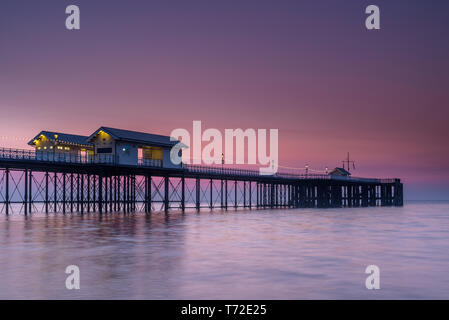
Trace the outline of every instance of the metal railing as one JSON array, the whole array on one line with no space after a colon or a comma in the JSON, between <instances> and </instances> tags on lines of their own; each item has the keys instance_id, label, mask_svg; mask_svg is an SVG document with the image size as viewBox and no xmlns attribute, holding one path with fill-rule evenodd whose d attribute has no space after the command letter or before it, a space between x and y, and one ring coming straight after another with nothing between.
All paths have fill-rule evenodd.
<instances>
[{"instance_id":1,"label":"metal railing","mask_svg":"<svg viewBox=\"0 0 449 320\"><path fill-rule=\"evenodd\" d=\"M0 159L15 160L27 160L44 162L82 164L116 164L117 162L113 154L101 154L91 155L87 154L81 155L78 154L49 151L31 150L7 148L0 148ZM162 160L150 159L138 159L137 165L148 167L162 167L163 164Z\"/></svg>"},{"instance_id":2,"label":"metal railing","mask_svg":"<svg viewBox=\"0 0 449 320\"><path fill-rule=\"evenodd\" d=\"M392 183L399 182L399 179L389 179L367 178L348 176L339 176L335 175L311 173L312 174L297 174L278 172L272 175L261 175L258 170L252 170L233 168L220 167L196 165L184 164L183 163L183 167L191 173L210 174L222 175L231 176L242 176L275 177L290 179L301 179L326 180L349 181L357 182L376 183Z\"/></svg>"},{"instance_id":3,"label":"metal railing","mask_svg":"<svg viewBox=\"0 0 449 320\"><path fill-rule=\"evenodd\" d=\"M296 179L325 179L327 180L331 178L329 175L323 174L297 174L277 172L277 173L270 175L262 175L259 170L254 170L234 168L225 167L221 167L207 166L197 165L183 164L183 167L191 173L214 174L218 175L237 176L258 176L287 178Z\"/></svg>"},{"instance_id":4,"label":"metal railing","mask_svg":"<svg viewBox=\"0 0 449 320\"><path fill-rule=\"evenodd\" d=\"M195 173L202 173L222 175L239 176L258 176L260 175L259 171L253 170L241 169L222 167L205 166L199 165L195 165L185 164L183 163L182 167L186 169L188 172Z\"/></svg>"},{"instance_id":5,"label":"metal railing","mask_svg":"<svg viewBox=\"0 0 449 320\"><path fill-rule=\"evenodd\" d=\"M17 160L31 160L45 162L71 163L76 164L111 164L115 163L113 155L105 155L101 154L93 155L81 155L70 153L64 153L48 151L41 151L29 150L6 148L0 148L0 159Z\"/></svg>"},{"instance_id":6,"label":"metal railing","mask_svg":"<svg viewBox=\"0 0 449 320\"><path fill-rule=\"evenodd\" d=\"M138 164L139 166L150 167L162 167L163 165L163 164L162 160L156 159L147 159L139 158L138 160Z\"/></svg>"},{"instance_id":7,"label":"metal railing","mask_svg":"<svg viewBox=\"0 0 449 320\"><path fill-rule=\"evenodd\" d=\"M0 148L0 158L5 159L18 159L31 160L35 159L36 155L34 150L24 150L20 149L4 148Z\"/></svg>"}]
</instances>

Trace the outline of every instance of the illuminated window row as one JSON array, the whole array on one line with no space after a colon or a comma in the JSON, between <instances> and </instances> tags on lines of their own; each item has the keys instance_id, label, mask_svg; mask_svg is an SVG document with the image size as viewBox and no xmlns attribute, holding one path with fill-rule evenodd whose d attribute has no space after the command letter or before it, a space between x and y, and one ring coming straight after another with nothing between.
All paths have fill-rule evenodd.
<instances>
[{"instance_id":1,"label":"illuminated window row","mask_svg":"<svg viewBox=\"0 0 449 320\"><path fill-rule=\"evenodd\" d=\"M70 147L67 147L57 146L58 151L59 150L63 150L63 149L68 151L69 149L70 151ZM37 147L38 150L44 149L45 150L48 148L45 146L43 147ZM53 149L53 146L50 146L49 149Z\"/></svg>"}]
</instances>

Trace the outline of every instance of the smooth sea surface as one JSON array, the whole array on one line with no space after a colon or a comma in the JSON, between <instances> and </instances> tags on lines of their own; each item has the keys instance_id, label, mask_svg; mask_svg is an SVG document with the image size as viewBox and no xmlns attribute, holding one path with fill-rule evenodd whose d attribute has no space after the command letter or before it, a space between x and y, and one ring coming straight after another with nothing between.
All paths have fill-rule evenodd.
<instances>
[{"instance_id":1,"label":"smooth sea surface","mask_svg":"<svg viewBox=\"0 0 449 320\"><path fill-rule=\"evenodd\" d=\"M403 208L389 207L334 209L232 210L226 211L173 213L131 214L41 214L0 216L0 299L261 299L449 299L449 202L407 202ZM68 265L77 265L80 269L80 290L67 290L65 284L67 275L65 271ZM365 286L367 265L377 265L380 270L380 290L368 290Z\"/></svg>"}]
</instances>

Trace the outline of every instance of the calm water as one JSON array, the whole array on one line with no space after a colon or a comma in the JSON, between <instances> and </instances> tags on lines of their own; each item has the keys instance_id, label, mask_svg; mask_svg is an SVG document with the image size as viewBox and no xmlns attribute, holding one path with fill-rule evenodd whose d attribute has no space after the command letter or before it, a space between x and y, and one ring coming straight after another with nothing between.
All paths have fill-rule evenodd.
<instances>
[{"instance_id":1,"label":"calm water","mask_svg":"<svg viewBox=\"0 0 449 320\"><path fill-rule=\"evenodd\" d=\"M204 299L302 299L321 298L325 299L436 298L449 298L449 203L410 203L402 208L387 208L242 211L187 213L156 214L56 215L44 215L0 217L0 298L12 298L41 299L45 298ZM364 269L371 264L379 266L381 274L381 290L366 290ZM65 286L65 267L73 264L78 265L81 273L81 290L67 290Z\"/></svg>"}]
</instances>

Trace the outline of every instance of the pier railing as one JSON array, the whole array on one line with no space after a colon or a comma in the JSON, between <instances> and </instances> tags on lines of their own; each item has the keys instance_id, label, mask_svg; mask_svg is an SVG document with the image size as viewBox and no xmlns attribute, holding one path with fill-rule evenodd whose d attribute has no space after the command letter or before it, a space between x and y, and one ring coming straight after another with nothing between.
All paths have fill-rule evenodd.
<instances>
[{"instance_id":1,"label":"pier railing","mask_svg":"<svg viewBox=\"0 0 449 320\"><path fill-rule=\"evenodd\" d=\"M52 152L7 148L0 148L0 159L17 160L25 160L47 162L82 164L105 164L112 165L116 163L114 155L104 154L90 155L88 154L82 155L67 153ZM309 173L299 174L279 172L272 175L263 175L267 177L277 177L287 179L298 179L302 180L306 179L323 180L351 181L371 183L396 183L399 179L386 179L364 178L349 176L340 176L325 174ZM259 170L235 168L226 167L183 164L182 168L190 173L221 175L231 177L258 177L262 176ZM162 160L156 159L147 159L139 158L137 162L137 166L162 168L163 164Z\"/></svg>"},{"instance_id":2,"label":"pier railing","mask_svg":"<svg viewBox=\"0 0 449 320\"><path fill-rule=\"evenodd\" d=\"M0 159L15 160L26 160L48 162L83 164L95 163L102 164L114 164L114 159L112 155L104 155L100 154L96 155L82 155L67 153L52 152L48 152L29 150L20 149L4 148L0 148Z\"/></svg>"},{"instance_id":3,"label":"pier railing","mask_svg":"<svg viewBox=\"0 0 449 320\"><path fill-rule=\"evenodd\" d=\"M115 155L107 154L101 154L91 155L87 154L81 155L77 154L48 151L41 151L7 148L0 148L0 159L15 160L23 160L47 162L58 163L81 164L107 164L112 165L116 163ZM139 158L137 164L138 166L149 167L162 167L162 160L156 159L147 159Z\"/></svg>"},{"instance_id":4,"label":"pier railing","mask_svg":"<svg viewBox=\"0 0 449 320\"><path fill-rule=\"evenodd\" d=\"M312 173L297 174L278 172L272 175L264 175L268 177L273 177L297 179L331 180L344 181L351 181L373 183L393 183L400 180L396 179L388 179L366 178L357 177L349 176L339 176L326 174ZM258 170L252 170L235 168L197 165L183 164L183 167L191 173L212 174L218 175L235 176L241 177L242 176L262 176Z\"/></svg>"},{"instance_id":5,"label":"pier railing","mask_svg":"<svg viewBox=\"0 0 449 320\"><path fill-rule=\"evenodd\" d=\"M162 160L156 159L147 159L139 158L138 160L138 164L139 166L150 167L162 167L163 165L163 164Z\"/></svg>"},{"instance_id":6,"label":"pier railing","mask_svg":"<svg viewBox=\"0 0 449 320\"><path fill-rule=\"evenodd\" d=\"M231 176L262 176L259 170L246 169L223 167L209 166L197 165L183 164L183 168L187 169L189 172L194 173L211 174ZM288 173L279 172L269 175L263 175L269 177L276 177L298 179L324 179L329 180L331 176L323 174L296 174Z\"/></svg>"}]
</instances>

